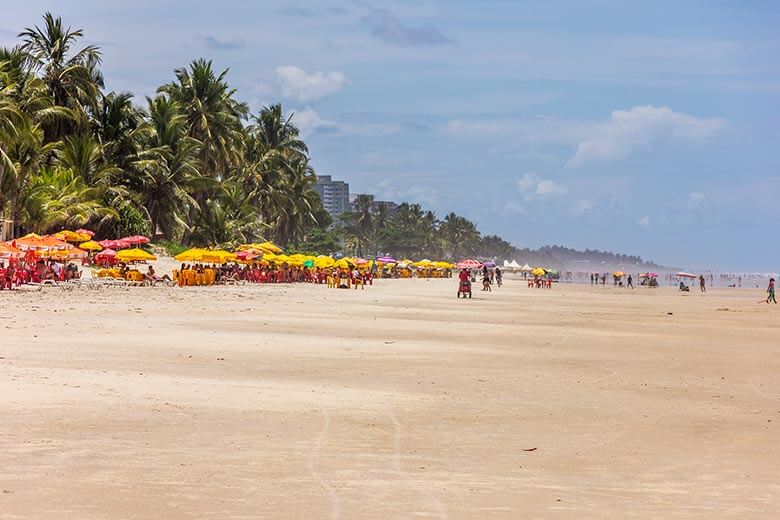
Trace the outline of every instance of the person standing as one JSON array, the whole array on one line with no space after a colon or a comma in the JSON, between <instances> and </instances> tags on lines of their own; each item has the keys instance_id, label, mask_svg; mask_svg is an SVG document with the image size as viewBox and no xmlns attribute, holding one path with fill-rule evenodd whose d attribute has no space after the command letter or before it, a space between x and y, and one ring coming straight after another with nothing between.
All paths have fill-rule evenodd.
<instances>
[{"instance_id":1,"label":"person standing","mask_svg":"<svg viewBox=\"0 0 780 520\"><path fill-rule=\"evenodd\" d=\"M495 278L497 286L497 287L501 287L502 285L502 273L498 265L495 269Z\"/></svg>"},{"instance_id":2,"label":"person standing","mask_svg":"<svg viewBox=\"0 0 780 520\"><path fill-rule=\"evenodd\" d=\"M703 275L700 275L699 279L700 285L700 291L702 292L706 292L705 283L705 279Z\"/></svg>"},{"instance_id":3,"label":"person standing","mask_svg":"<svg viewBox=\"0 0 780 520\"><path fill-rule=\"evenodd\" d=\"M625 287L629 288L634 289L633 283L633 279L631 274L628 274L627 281L627 286Z\"/></svg>"},{"instance_id":4,"label":"person standing","mask_svg":"<svg viewBox=\"0 0 780 520\"><path fill-rule=\"evenodd\" d=\"M769 283L767 290L768 295L767 299L767 303L773 302L777 305L777 301L775 295L775 280L774 278L770 278Z\"/></svg>"},{"instance_id":5,"label":"person standing","mask_svg":"<svg viewBox=\"0 0 780 520\"><path fill-rule=\"evenodd\" d=\"M594 276L592 272L590 275L590 282L592 286L594 283Z\"/></svg>"}]
</instances>

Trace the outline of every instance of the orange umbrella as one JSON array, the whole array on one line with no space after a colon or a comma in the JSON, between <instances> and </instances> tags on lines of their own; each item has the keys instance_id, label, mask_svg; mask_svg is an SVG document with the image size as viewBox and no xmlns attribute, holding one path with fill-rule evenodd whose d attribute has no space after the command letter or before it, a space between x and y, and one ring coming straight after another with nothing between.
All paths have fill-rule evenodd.
<instances>
[{"instance_id":1,"label":"orange umbrella","mask_svg":"<svg viewBox=\"0 0 780 520\"><path fill-rule=\"evenodd\" d=\"M41 236L31 233L14 241L16 247L23 250L27 250L31 249L36 250L41 250L64 249L70 246L68 243L50 236Z\"/></svg>"},{"instance_id":2,"label":"orange umbrella","mask_svg":"<svg viewBox=\"0 0 780 520\"><path fill-rule=\"evenodd\" d=\"M6 243L0 242L0 257L20 257L24 254L21 250Z\"/></svg>"}]
</instances>

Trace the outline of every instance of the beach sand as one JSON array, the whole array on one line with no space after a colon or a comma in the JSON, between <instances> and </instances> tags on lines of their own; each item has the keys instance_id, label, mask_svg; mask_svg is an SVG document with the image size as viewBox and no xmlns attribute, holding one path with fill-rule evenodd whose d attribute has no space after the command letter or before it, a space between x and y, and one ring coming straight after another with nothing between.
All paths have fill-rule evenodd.
<instances>
[{"instance_id":1,"label":"beach sand","mask_svg":"<svg viewBox=\"0 0 780 520\"><path fill-rule=\"evenodd\" d=\"M550 290L527 289L518 279L469 301L455 299L456 280L380 280L365 291L328 290L323 286L285 285L197 288L148 288L0 293L0 518L102 519L397 518L637 518L777 518L780 514L780 308L758 303L764 289L725 289L681 294L670 288L630 290L559 285Z\"/></svg>"}]
</instances>

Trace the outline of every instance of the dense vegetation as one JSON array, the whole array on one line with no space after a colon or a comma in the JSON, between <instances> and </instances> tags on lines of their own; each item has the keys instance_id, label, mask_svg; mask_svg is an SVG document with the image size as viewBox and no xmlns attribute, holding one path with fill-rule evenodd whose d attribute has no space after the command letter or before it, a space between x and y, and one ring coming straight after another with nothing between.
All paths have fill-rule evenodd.
<instances>
[{"instance_id":1,"label":"dense vegetation","mask_svg":"<svg viewBox=\"0 0 780 520\"><path fill-rule=\"evenodd\" d=\"M174 72L172 79L139 106L128 92L105 92L99 47L80 43L84 32L64 26L61 19L46 13L42 25L23 30L18 47L0 49L0 217L14 222L16 235L28 232L46 233L65 228L90 227L101 237L160 234L162 243L226 247L267 238L294 251L329 254L341 251L366 257L381 253L399 257L457 259L472 256L502 259L511 258L554 267L571 260L572 254L554 249L533 251L518 249L497 236L482 236L473 222L451 212L441 220L417 204L401 204L391 215L385 206L375 207L369 197L359 196L352 210L333 223L312 187L316 180L307 149L291 116L286 118L279 103L252 114L227 81L228 70L216 71L211 62L200 58Z\"/></svg>"}]
</instances>

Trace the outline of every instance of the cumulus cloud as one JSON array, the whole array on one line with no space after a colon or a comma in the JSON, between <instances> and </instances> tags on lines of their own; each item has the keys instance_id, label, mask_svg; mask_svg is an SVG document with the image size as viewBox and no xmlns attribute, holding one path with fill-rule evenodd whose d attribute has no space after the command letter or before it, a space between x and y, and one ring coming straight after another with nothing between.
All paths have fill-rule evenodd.
<instances>
[{"instance_id":1,"label":"cumulus cloud","mask_svg":"<svg viewBox=\"0 0 780 520\"><path fill-rule=\"evenodd\" d=\"M607 161L623 159L638 151L652 150L659 142L666 140L697 141L706 140L717 133L724 126L724 120L717 118L700 118L679 112L674 112L668 107L657 107L649 105L634 107L628 110L619 110L613 111L609 120L596 126L589 137L578 144L575 154L569 160L569 165L578 166L590 161Z\"/></svg>"},{"instance_id":2,"label":"cumulus cloud","mask_svg":"<svg viewBox=\"0 0 780 520\"><path fill-rule=\"evenodd\" d=\"M333 130L337 129L337 124L333 121L322 118L315 110L307 105L303 110L292 111L292 122L299 128L302 137L306 138L316 131L321 130Z\"/></svg>"},{"instance_id":3,"label":"cumulus cloud","mask_svg":"<svg viewBox=\"0 0 780 520\"><path fill-rule=\"evenodd\" d=\"M433 46L450 44L454 41L445 35L436 27L429 25L418 27L411 27L404 24L394 15L386 10L375 10L362 18L362 22L367 25L373 37L389 45L404 47L410 47Z\"/></svg>"},{"instance_id":4,"label":"cumulus cloud","mask_svg":"<svg viewBox=\"0 0 780 520\"><path fill-rule=\"evenodd\" d=\"M234 39L222 40L218 39L212 35L202 35L197 38L210 49L213 50L233 50L242 48L245 46L245 42L241 39Z\"/></svg>"},{"instance_id":5,"label":"cumulus cloud","mask_svg":"<svg viewBox=\"0 0 780 520\"><path fill-rule=\"evenodd\" d=\"M638 225L644 228L648 228L651 220L649 216L644 216L637 221Z\"/></svg>"},{"instance_id":6,"label":"cumulus cloud","mask_svg":"<svg viewBox=\"0 0 780 520\"><path fill-rule=\"evenodd\" d=\"M289 65L276 67L276 74L281 86L282 93L285 97L295 99L302 102L312 101L336 93L342 89L346 81L346 76L339 71L329 72L318 71L309 75L305 70L295 66Z\"/></svg>"},{"instance_id":7,"label":"cumulus cloud","mask_svg":"<svg viewBox=\"0 0 780 520\"><path fill-rule=\"evenodd\" d=\"M541 179L537 174L530 173L523 176L518 182L518 189L527 199L536 198L552 197L557 196L564 195L567 191L565 187L550 180Z\"/></svg>"},{"instance_id":8,"label":"cumulus cloud","mask_svg":"<svg viewBox=\"0 0 780 520\"><path fill-rule=\"evenodd\" d=\"M575 217L579 217L585 214L594 208L594 204L592 200L582 199L577 202L573 208L572 212Z\"/></svg>"}]
</instances>

